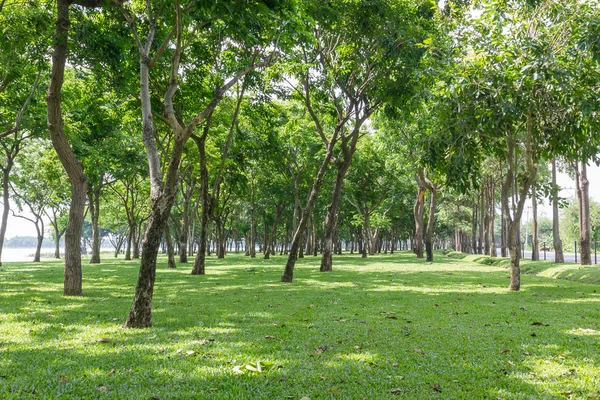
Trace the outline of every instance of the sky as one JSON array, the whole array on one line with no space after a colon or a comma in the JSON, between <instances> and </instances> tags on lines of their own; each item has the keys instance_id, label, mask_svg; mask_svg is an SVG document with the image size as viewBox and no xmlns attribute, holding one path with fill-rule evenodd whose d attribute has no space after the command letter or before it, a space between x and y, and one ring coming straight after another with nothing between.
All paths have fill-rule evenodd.
<instances>
[{"instance_id":1,"label":"sky","mask_svg":"<svg viewBox=\"0 0 600 400\"><path fill-rule=\"evenodd\" d=\"M33 223L23 219L14 217L10 214L6 235L7 239L17 236L36 236L36 231ZM600 203L600 168L592 163L588 168L588 179L590 183L589 189L590 197ZM564 189L560 192L560 196L566 198L571 198L575 196L575 182L565 174L559 172L557 182ZM540 217L544 217L551 218L552 214L551 206L547 200L545 204L539 206ZM524 221L528 217L524 215L523 217ZM45 237L51 237L48 232Z\"/></svg>"}]
</instances>

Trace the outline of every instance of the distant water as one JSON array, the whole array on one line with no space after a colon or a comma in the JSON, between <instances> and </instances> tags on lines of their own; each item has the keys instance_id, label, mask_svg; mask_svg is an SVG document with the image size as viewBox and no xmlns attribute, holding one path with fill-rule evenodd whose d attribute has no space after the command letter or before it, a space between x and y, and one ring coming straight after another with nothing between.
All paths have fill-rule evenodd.
<instances>
[{"instance_id":1,"label":"distant water","mask_svg":"<svg viewBox=\"0 0 600 400\"><path fill-rule=\"evenodd\" d=\"M28 261L32 261L36 250L35 248L8 248L4 247L2 251L2 255L1 258L2 262ZM47 255L53 252L53 248L42 248L42 258L45 254Z\"/></svg>"},{"instance_id":2,"label":"distant water","mask_svg":"<svg viewBox=\"0 0 600 400\"><path fill-rule=\"evenodd\" d=\"M21 262L32 261L36 250L35 248L10 248L4 247L2 251L1 260L3 262ZM42 260L47 259L53 259L54 251L54 247L43 247L41 250L41 256ZM110 247L106 248L102 247L100 252L114 252L114 248ZM64 256L64 248L60 249L62 259ZM88 248L88 255L90 250Z\"/></svg>"}]
</instances>

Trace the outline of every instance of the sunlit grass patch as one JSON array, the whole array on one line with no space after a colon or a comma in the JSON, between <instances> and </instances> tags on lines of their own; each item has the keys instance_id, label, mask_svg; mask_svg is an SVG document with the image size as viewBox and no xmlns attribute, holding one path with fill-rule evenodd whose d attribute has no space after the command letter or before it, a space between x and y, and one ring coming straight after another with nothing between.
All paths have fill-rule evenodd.
<instances>
[{"instance_id":1,"label":"sunlit grass patch","mask_svg":"<svg viewBox=\"0 0 600 400\"><path fill-rule=\"evenodd\" d=\"M84 297L68 298L62 297L62 264L55 263L7 265L0 274L0 398L196 398L219 399L246 398L274 399L327 398L502 398L509 399L594 398L600 386L600 313L596 286L524 274L521 292L509 292L505 268L438 256L435 263L427 263L406 252L363 259L354 254L335 257L333 273L318 273L319 258L300 258L292 285L279 282L286 258L275 255L271 260L251 259L230 254L223 261L209 256L206 276L190 276L191 263L169 271L163 261L158 265L152 329L130 331L122 327L132 300L138 268L137 262L110 262L92 266L84 265ZM255 372L257 363L270 366Z\"/></svg>"}]
</instances>

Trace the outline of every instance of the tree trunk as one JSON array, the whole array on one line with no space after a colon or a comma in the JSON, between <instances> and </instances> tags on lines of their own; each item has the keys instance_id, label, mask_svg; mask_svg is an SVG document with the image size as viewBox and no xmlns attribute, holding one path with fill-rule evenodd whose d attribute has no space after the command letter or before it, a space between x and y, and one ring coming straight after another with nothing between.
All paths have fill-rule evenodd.
<instances>
[{"instance_id":1,"label":"tree trunk","mask_svg":"<svg viewBox=\"0 0 600 400\"><path fill-rule=\"evenodd\" d=\"M251 258L256 258L256 237L257 231L256 226L257 224L255 214L255 197L254 182L254 178L252 174L251 181L251 203L250 207L251 225L250 234L249 253Z\"/></svg>"},{"instance_id":2,"label":"tree trunk","mask_svg":"<svg viewBox=\"0 0 600 400\"><path fill-rule=\"evenodd\" d=\"M421 179L417 176L418 192L414 207L415 231L414 240L415 242L414 251L418 258L423 258L424 253L423 248L423 232L424 228L423 219L424 210L425 194L426 193L424 185Z\"/></svg>"},{"instance_id":3,"label":"tree trunk","mask_svg":"<svg viewBox=\"0 0 600 400\"><path fill-rule=\"evenodd\" d=\"M165 230L164 235L165 233L165 239L167 247L168 264L168 268L172 268L172 269L176 268L175 258L175 254L172 241L170 230L168 224L166 224Z\"/></svg>"},{"instance_id":4,"label":"tree trunk","mask_svg":"<svg viewBox=\"0 0 600 400\"><path fill-rule=\"evenodd\" d=\"M333 235L337 224L337 218L339 213L339 209L344 179L351 163L352 157L354 153L354 149L345 156L344 155L343 161L338 165L336 179L333 190L331 201L328 205L323 231L323 244L320 271L323 272L327 272L332 271Z\"/></svg>"},{"instance_id":5,"label":"tree trunk","mask_svg":"<svg viewBox=\"0 0 600 400\"><path fill-rule=\"evenodd\" d=\"M428 220L426 234L425 238L426 256L426 262L433 262L433 235L435 219L435 215L437 192L437 190L434 186L431 191L431 196L430 200Z\"/></svg>"},{"instance_id":6,"label":"tree trunk","mask_svg":"<svg viewBox=\"0 0 600 400\"><path fill-rule=\"evenodd\" d=\"M100 182L96 188L88 188L88 195L90 216L92 221L92 249L90 261L90 264L97 264L101 262L100 257L100 228L99 224L100 202L101 181L104 179L102 173L99 178Z\"/></svg>"},{"instance_id":7,"label":"tree trunk","mask_svg":"<svg viewBox=\"0 0 600 400\"><path fill-rule=\"evenodd\" d=\"M555 255L555 263L564 263L564 256L563 252L562 241L560 237L559 219L558 202L558 188L556 182L556 158L552 158L552 197L553 219L553 244Z\"/></svg>"},{"instance_id":8,"label":"tree trunk","mask_svg":"<svg viewBox=\"0 0 600 400\"><path fill-rule=\"evenodd\" d=\"M336 141L332 139L327 148L327 151L312 187L305 207L301 215L300 220L296 229L294 232L289 255L281 280L283 282L292 282L295 263L302 237L311 213L328 166L333 155L333 151Z\"/></svg>"},{"instance_id":9,"label":"tree trunk","mask_svg":"<svg viewBox=\"0 0 600 400\"><path fill-rule=\"evenodd\" d=\"M36 215L36 222L35 222L37 234L37 242L36 249L34 257L33 262L40 262L41 260L41 250L44 237L44 224L40 214Z\"/></svg>"},{"instance_id":10,"label":"tree trunk","mask_svg":"<svg viewBox=\"0 0 600 400\"><path fill-rule=\"evenodd\" d=\"M491 250L490 215L490 182L492 178L488 177L482 189L482 203L483 218L482 222L484 227L484 250L483 254L487 255L491 255Z\"/></svg>"},{"instance_id":11,"label":"tree trunk","mask_svg":"<svg viewBox=\"0 0 600 400\"><path fill-rule=\"evenodd\" d=\"M508 235L508 243L510 258L510 282L509 289L516 291L520 290L520 269L521 247L518 238L518 232L517 225L521 221L515 219L515 221L509 224Z\"/></svg>"},{"instance_id":12,"label":"tree trunk","mask_svg":"<svg viewBox=\"0 0 600 400\"><path fill-rule=\"evenodd\" d=\"M591 229L590 220L589 197L589 182L587 178L587 163L583 162L579 162L579 192L580 216L580 245L581 265L591 265Z\"/></svg>"},{"instance_id":13,"label":"tree trunk","mask_svg":"<svg viewBox=\"0 0 600 400\"><path fill-rule=\"evenodd\" d=\"M137 227L136 227L134 240L133 245L133 259L139 259L140 257L140 245L142 237L142 233L143 229L142 222L140 222Z\"/></svg>"},{"instance_id":14,"label":"tree trunk","mask_svg":"<svg viewBox=\"0 0 600 400\"><path fill-rule=\"evenodd\" d=\"M483 187L480 193L479 216L478 247L476 253L479 254L485 254L484 249L484 235L485 219L486 211L484 201L485 199L484 190Z\"/></svg>"},{"instance_id":15,"label":"tree trunk","mask_svg":"<svg viewBox=\"0 0 600 400\"><path fill-rule=\"evenodd\" d=\"M472 251L475 255L477 247L477 231L478 209L478 203L475 199L473 202L472 210L471 225L471 238L473 251Z\"/></svg>"},{"instance_id":16,"label":"tree trunk","mask_svg":"<svg viewBox=\"0 0 600 400\"><path fill-rule=\"evenodd\" d=\"M186 189L185 193L183 197L183 210L182 215L181 228L179 236L179 263L188 263L188 237L190 226L189 216L190 210L191 192L192 194L193 184L186 184Z\"/></svg>"},{"instance_id":17,"label":"tree trunk","mask_svg":"<svg viewBox=\"0 0 600 400\"><path fill-rule=\"evenodd\" d=\"M495 183L493 179L490 179L489 190L487 202L489 217L488 221L489 225L488 232L489 232L490 250L488 254L492 257L497 257L496 243L495 238L495 231L494 227L495 221Z\"/></svg>"},{"instance_id":18,"label":"tree trunk","mask_svg":"<svg viewBox=\"0 0 600 400\"><path fill-rule=\"evenodd\" d=\"M532 203L532 261L539 261L539 250L538 227L538 221L537 204L537 200L536 185L534 184L531 189L532 195L531 199Z\"/></svg>"},{"instance_id":19,"label":"tree trunk","mask_svg":"<svg viewBox=\"0 0 600 400\"><path fill-rule=\"evenodd\" d=\"M142 108L142 139L147 152L150 180L151 209L147 227L145 233L135 296L124 326L128 328L144 328L153 325L151 316L153 291L156 274L156 264L159 247L172 207L177 195L178 172L185 141L181 136L176 134L168 165L164 184L160 168L160 159L155 139L149 85L149 55L140 53L140 96Z\"/></svg>"},{"instance_id":20,"label":"tree trunk","mask_svg":"<svg viewBox=\"0 0 600 400\"><path fill-rule=\"evenodd\" d=\"M206 163L206 155L205 146L206 138L211 120L209 116L203 132L200 137L193 137L198 149L200 157L200 188L201 206L200 229L198 239L198 251L195 258L191 275L205 275L205 258L207 253L208 227L211 211L211 203L208 190L209 181L208 180L208 173Z\"/></svg>"},{"instance_id":21,"label":"tree trunk","mask_svg":"<svg viewBox=\"0 0 600 400\"><path fill-rule=\"evenodd\" d=\"M85 175L70 146L65 135L61 109L61 93L64 80L64 72L67 54L68 30L70 26L69 15L69 0L57 0L58 6L56 29L56 34L52 59L52 71L47 99L48 113L48 123L51 139L58 156L69 178L71 185L71 203L65 235L65 255L64 296L80 296L82 292L82 279L80 245L81 233L84 216L86 197L86 187L87 183Z\"/></svg>"},{"instance_id":22,"label":"tree trunk","mask_svg":"<svg viewBox=\"0 0 600 400\"><path fill-rule=\"evenodd\" d=\"M54 257L56 259L60 259L60 239L62 235L56 224L54 227L55 246Z\"/></svg>"},{"instance_id":23,"label":"tree trunk","mask_svg":"<svg viewBox=\"0 0 600 400\"><path fill-rule=\"evenodd\" d=\"M2 169L2 173L3 181L2 179L3 199L3 210L2 219L0 227L0 266L2 266L2 252L4 243L8 220L9 213L10 209L9 182L10 171L13 163L12 159L9 159L6 167Z\"/></svg>"},{"instance_id":24,"label":"tree trunk","mask_svg":"<svg viewBox=\"0 0 600 400\"><path fill-rule=\"evenodd\" d=\"M131 224L130 222L128 231L129 230L127 238L127 244L125 254L125 260L131 260L131 252L134 239L135 235L136 225L135 223Z\"/></svg>"}]
</instances>

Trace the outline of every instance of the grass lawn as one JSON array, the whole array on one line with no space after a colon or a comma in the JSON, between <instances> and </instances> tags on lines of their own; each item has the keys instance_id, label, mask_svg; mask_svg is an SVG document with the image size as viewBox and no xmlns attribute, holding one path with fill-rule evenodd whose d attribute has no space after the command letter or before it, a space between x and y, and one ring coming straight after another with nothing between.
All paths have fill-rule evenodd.
<instances>
[{"instance_id":1,"label":"grass lawn","mask_svg":"<svg viewBox=\"0 0 600 400\"><path fill-rule=\"evenodd\" d=\"M122 329L133 296L139 264L106 258L101 265L84 265L84 298L62 297L62 262L6 263L0 271L0 398L16 399L79 398L144 399L382 399L397 398L420 399L596 399L600 397L600 290L598 286L523 273L521 292L509 292L506 268L439 256L433 264L416 259L410 252L364 259L348 255L335 257L333 273L318 273L319 258L308 257L299 261L292 284L279 283L285 259L277 255L268 261L229 254L224 261L209 257L206 276L190 276L191 263L168 271L164 261L159 265L154 298L153 328L144 330Z\"/></svg>"}]
</instances>

